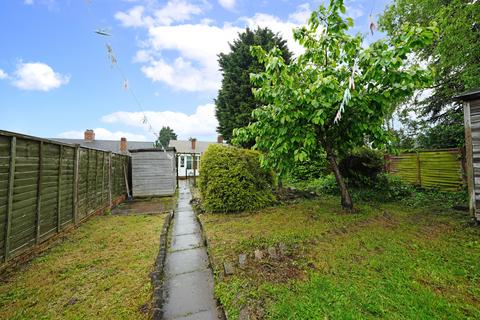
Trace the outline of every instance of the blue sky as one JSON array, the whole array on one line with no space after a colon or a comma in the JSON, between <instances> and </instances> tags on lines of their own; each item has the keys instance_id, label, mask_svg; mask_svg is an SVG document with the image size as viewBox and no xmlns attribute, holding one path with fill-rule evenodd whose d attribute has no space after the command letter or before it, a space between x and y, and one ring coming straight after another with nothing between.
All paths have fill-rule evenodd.
<instances>
[{"instance_id":1,"label":"blue sky","mask_svg":"<svg viewBox=\"0 0 480 320\"><path fill-rule=\"evenodd\" d=\"M124 135L130 140L155 140L151 130L158 131L164 124L172 127L182 139L193 137L203 140L215 140L216 122L213 103L221 80L216 55L220 52L228 52L228 45L244 27L267 26L285 37L292 51L299 52L299 46L292 41L291 32L293 27L304 24L311 10L318 6L319 1L292 1L200 0L196 1L180 0L161 1L149 0L11 0L0 2L0 37L2 45L0 51L0 129L47 137L82 138L85 128L95 129L97 139L118 139ZM385 0L346 0L347 14L356 20L354 32L368 33L370 12L375 19L389 1ZM106 44L110 45L118 62L114 67L107 54ZM111 36L106 37L95 34L94 29L107 29ZM365 39L368 43L382 35L378 33ZM146 115L148 120L146 125L143 120Z\"/></svg>"}]
</instances>

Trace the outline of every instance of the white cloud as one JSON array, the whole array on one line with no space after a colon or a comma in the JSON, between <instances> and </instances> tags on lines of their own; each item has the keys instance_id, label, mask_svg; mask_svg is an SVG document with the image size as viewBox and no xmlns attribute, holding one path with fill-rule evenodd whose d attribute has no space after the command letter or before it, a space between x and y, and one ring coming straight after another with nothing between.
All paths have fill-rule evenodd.
<instances>
[{"instance_id":1,"label":"white cloud","mask_svg":"<svg viewBox=\"0 0 480 320\"><path fill-rule=\"evenodd\" d=\"M102 140L120 140L120 138L124 137L131 141L150 141L143 135L139 134L135 134L127 132L119 131L112 132L107 129L103 128L96 128L92 130L94 130L95 134L95 139ZM84 131L79 131L71 130L73 131L68 131L61 133L57 136L58 138L75 139L84 139ZM154 140L153 135L150 140Z\"/></svg>"},{"instance_id":2,"label":"white cloud","mask_svg":"<svg viewBox=\"0 0 480 320\"><path fill-rule=\"evenodd\" d=\"M226 9L230 10L234 9L236 2L235 0L218 0L219 4Z\"/></svg>"},{"instance_id":3,"label":"white cloud","mask_svg":"<svg viewBox=\"0 0 480 320\"><path fill-rule=\"evenodd\" d=\"M297 10L289 15L289 20L297 24L306 24L306 23L310 17L312 11L309 4L305 3L306 4L298 5Z\"/></svg>"},{"instance_id":4,"label":"white cloud","mask_svg":"<svg viewBox=\"0 0 480 320\"><path fill-rule=\"evenodd\" d=\"M24 0L24 4L27 5L33 5L34 3L34 1L32 0Z\"/></svg>"},{"instance_id":5,"label":"white cloud","mask_svg":"<svg viewBox=\"0 0 480 320\"><path fill-rule=\"evenodd\" d=\"M153 19L150 17L145 17L143 14L146 9L142 6L136 6L125 12L118 12L113 16L121 22L123 26L128 27L137 27L148 26L153 24Z\"/></svg>"},{"instance_id":6,"label":"white cloud","mask_svg":"<svg viewBox=\"0 0 480 320\"><path fill-rule=\"evenodd\" d=\"M181 10L173 17L166 8L171 8L174 4L181 8L186 4L182 1L171 1L159 11L151 10L150 15L146 14L148 9L134 7L125 14L120 12L114 16L125 26L146 28L147 36L133 60L142 64L141 69L145 76L155 81L164 83L177 90L196 91L215 91L220 87L221 77L217 60L219 53L226 53L230 50L228 43L233 41L244 28L268 27L282 36L288 43L289 48L296 54L302 53L302 47L294 41L292 29L305 23L311 11L308 4L298 6L296 11L284 20L272 15L259 13L251 17L243 17L237 20L234 24L214 25L211 20L204 19L199 23L172 24L176 22L189 19L195 14L200 14L200 6L195 6L199 10L187 9ZM167 59L162 53L167 52L176 52L176 57Z\"/></svg>"},{"instance_id":7,"label":"white cloud","mask_svg":"<svg viewBox=\"0 0 480 320\"><path fill-rule=\"evenodd\" d=\"M348 6L347 4L346 9L346 16L350 17L354 19L358 18L364 15L363 7L360 4L358 7L354 6Z\"/></svg>"},{"instance_id":8,"label":"white cloud","mask_svg":"<svg viewBox=\"0 0 480 320\"><path fill-rule=\"evenodd\" d=\"M112 124L121 124L139 128L146 129L143 123L144 115L148 118L151 125L155 130L159 130L164 126L170 126L177 134L180 139L186 139L190 137L194 137L202 139L210 139L216 135L216 130L218 123L215 114L215 108L213 104L199 105L194 113L189 115L181 112L169 111L156 111L134 112L119 111L103 116L102 121Z\"/></svg>"},{"instance_id":9,"label":"white cloud","mask_svg":"<svg viewBox=\"0 0 480 320\"><path fill-rule=\"evenodd\" d=\"M153 52L160 53L165 50L174 50L178 52L179 56L171 61L168 61L162 58L152 59L148 64L143 66L142 70L146 76L154 81L161 81L174 88L179 90L194 91L214 91L218 89L221 81L221 77L217 60L219 52L227 52L229 49L228 42L233 40L242 29L228 25L220 27L204 24L185 24L173 26L161 26L150 28L149 33L148 45Z\"/></svg>"},{"instance_id":10,"label":"white cloud","mask_svg":"<svg viewBox=\"0 0 480 320\"><path fill-rule=\"evenodd\" d=\"M17 66L17 69L14 73L14 77L12 84L18 88L25 90L33 90L48 91L59 87L69 82L70 76L57 73L48 65L43 63L38 62L22 63Z\"/></svg>"},{"instance_id":11,"label":"white cloud","mask_svg":"<svg viewBox=\"0 0 480 320\"><path fill-rule=\"evenodd\" d=\"M149 65L141 68L142 72L149 78L155 81L163 82L178 90L191 91L203 91L218 90L219 80L216 73L209 76L205 74L205 73L210 71L199 69L194 67L190 61L186 61L182 57L178 57L171 66L162 59L154 61Z\"/></svg>"},{"instance_id":12,"label":"white cloud","mask_svg":"<svg viewBox=\"0 0 480 320\"><path fill-rule=\"evenodd\" d=\"M155 11L154 15L158 23L164 25L169 25L173 22L181 22L190 20L193 16L202 13L203 11L199 6L189 3L183 0L170 0L164 7L160 9Z\"/></svg>"},{"instance_id":13,"label":"white cloud","mask_svg":"<svg viewBox=\"0 0 480 320\"><path fill-rule=\"evenodd\" d=\"M8 76L8 74L4 71L1 69L0 70L0 80L6 79Z\"/></svg>"},{"instance_id":14,"label":"white cloud","mask_svg":"<svg viewBox=\"0 0 480 320\"><path fill-rule=\"evenodd\" d=\"M170 0L166 5L159 9L153 10L152 15L145 15L145 7L140 5L132 8L126 12L118 12L113 16L121 22L124 27L151 27L157 25L170 25L175 22L182 22L190 20L193 16L201 14L203 10L201 6L190 3L184 0Z\"/></svg>"}]
</instances>

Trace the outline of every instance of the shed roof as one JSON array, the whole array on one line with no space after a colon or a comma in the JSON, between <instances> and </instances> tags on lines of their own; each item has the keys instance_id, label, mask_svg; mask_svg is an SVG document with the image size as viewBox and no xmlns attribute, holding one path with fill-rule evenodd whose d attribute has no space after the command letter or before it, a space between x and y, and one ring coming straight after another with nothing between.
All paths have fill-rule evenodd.
<instances>
[{"instance_id":1,"label":"shed roof","mask_svg":"<svg viewBox=\"0 0 480 320\"><path fill-rule=\"evenodd\" d=\"M462 101L469 101L473 100L480 99L480 88L477 88L470 90L453 97L455 99L453 100Z\"/></svg>"},{"instance_id":2,"label":"shed roof","mask_svg":"<svg viewBox=\"0 0 480 320\"><path fill-rule=\"evenodd\" d=\"M195 149L192 149L192 142L188 140L171 140L169 144L169 147L173 147L176 149L177 153L200 153L200 154L205 152L209 145L213 144L217 144L217 142L211 141L196 141L195 145Z\"/></svg>"}]
</instances>

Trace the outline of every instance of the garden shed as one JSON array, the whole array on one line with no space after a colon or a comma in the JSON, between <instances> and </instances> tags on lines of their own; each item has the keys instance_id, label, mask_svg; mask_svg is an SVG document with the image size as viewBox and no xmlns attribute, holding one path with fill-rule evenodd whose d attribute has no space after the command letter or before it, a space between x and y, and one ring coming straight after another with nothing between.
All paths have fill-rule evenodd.
<instances>
[{"instance_id":1,"label":"garden shed","mask_svg":"<svg viewBox=\"0 0 480 320\"><path fill-rule=\"evenodd\" d=\"M148 149L139 149L129 150L132 158L132 190L133 196L169 196L174 195L177 185L175 154L175 148L167 148L166 150L154 148Z\"/></svg>"},{"instance_id":2,"label":"garden shed","mask_svg":"<svg viewBox=\"0 0 480 320\"><path fill-rule=\"evenodd\" d=\"M461 94L455 97L456 100L463 101L464 107L465 140L466 158L466 166L468 187L469 199L469 207L471 214L475 217L477 221L480 221L480 88Z\"/></svg>"}]
</instances>

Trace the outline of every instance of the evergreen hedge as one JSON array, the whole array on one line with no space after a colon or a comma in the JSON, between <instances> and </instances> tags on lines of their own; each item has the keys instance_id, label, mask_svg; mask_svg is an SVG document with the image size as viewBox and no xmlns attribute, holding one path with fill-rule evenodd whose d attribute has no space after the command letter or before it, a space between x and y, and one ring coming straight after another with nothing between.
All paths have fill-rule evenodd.
<instances>
[{"instance_id":1,"label":"evergreen hedge","mask_svg":"<svg viewBox=\"0 0 480 320\"><path fill-rule=\"evenodd\" d=\"M275 199L272 191L273 179L273 175L268 171L260 167L259 153L255 151L220 145L210 145L202 157L200 169L201 174L199 183L199 187L202 195L203 205L207 212L237 212L255 210L266 206L272 203Z\"/></svg>"}]
</instances>

